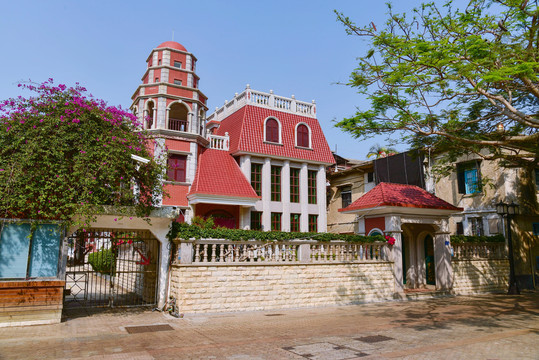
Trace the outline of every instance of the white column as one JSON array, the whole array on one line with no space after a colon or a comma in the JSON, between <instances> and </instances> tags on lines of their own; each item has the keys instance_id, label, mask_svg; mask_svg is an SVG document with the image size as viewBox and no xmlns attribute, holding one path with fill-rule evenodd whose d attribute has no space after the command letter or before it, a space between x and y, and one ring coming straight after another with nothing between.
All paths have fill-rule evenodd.
<instances>
[{"instance_id":1,"label":"white column","mask_svg":"<svg viewBox=\"0 0 539 360\"><path fill-rule=\"evenodd\" d=\"M240 168L245 177L250 184L251 181L251 155L244 155L240 157ZM251 215L251 207L240 207L240 228L245 229L250 229Z\"/></svg>"},{"instance_id":2,"label":"white column","mask_svg":"<svg viewBox=\"0 0 539 360\"><path fill-rule=\"evenodd\" d=\"M299 182L300 186L300 203L301 207L300 228L300 232L308 232L308 214L309 216L308 209L308 168L306 163L302 163L301 165Z\"/></svg>"},{"instance_id":3,"label":"white column","mask_svg":"<svg viewBox=\"0 0 539 360\"><path fill-rule=\"evenodd\" d=\"M281 172L281 191L282 213L282 231L290 231L290 162L287 160L285 160Z\"/></svg>"},{"instance_id":4,"label":"white column","mask_svg":"<svg viewBox=\"0 0 539 360\"><path fill-rule=\"evenodd\" d=\"M326 173L324 165L320 165L317 174L317 195L318 213L319 211L318 218L318 232L327 232L327 222L326 199Z\"/></svg>"},{"instance_id":5,"label":"white column","mask_svg":"<svg viewBox=\"0 0 539 360\"><path fill-rule=\"evenodd\" d=\"M240 206L240 229L249 230L251 226L251 208L249 207L244 206Z\"/></svg>"},{"instance_id":6,"label":"white column","mask_svg":"<svg viewBox=\"0 0 539 360\"><path fill-rule=\"evenodd\" d=\"M362 216L356 215L357 223L356 233L359 235L366 235L365 224L365 218Z\"/></svg>"},{"instance_id":7,"label":"white column","mask_svg":"<svg viewBox=\"0 0 539 360\"><path fill-rule=\"evenodd\" d=\"M401 217L398 215L386 215L385 218L385 232L389 235L395 238L395 243L392 247L392 260L394 263L393 270L393 274L395 281L395 293L401 294L404 292L403 281L403 274L402 251L402 242Z\"/></svg>"},{"instance_id":8,"label":"white column","mask_svg":"<svg viewBox=\"0 0 539 360\"><path fill-rule=\"evenodd\" d=\"M193 142L191 143L190 144L190 155L188 155L187 160L187 171L186 182L190 183L192 184L194 180L196 173L197 166L198 152L198 147L197 143Z\"/></svg>"},{"instance_id":9,"label":"white column","mask_svg":"<svg viewBox=\"0 0 539 360\"><path fill-rule=\"evenodd\" d=\"M448 219L442 219L439 230L435 233L434 242L435 271L436 279L436 290L448 290L452 289L453 283L453 272L451 260L450 243L450 234L449 230Z\"/></svg>"},{"instance_id":10,"label":"white column","mask_svg":"<svg viewBox=\"0 0 539 360\"><path fill-rule=\"evenodd\" d=\"M167 108L166 99L162 97L159 97L157 103L158 101L157 108L157 116L156 120L157 128L162 128L160 129L166 128L167 124L166 125L167 113Z\"/></svg>"},{"instance_id":11,"label":"white column","mask_svg":"<svg viewBox=\"0 0 539 360\"><path fill-rule=\"evenodd\" d=\"M262 219L262 229L265 231L271 231L271 211L270 207L271 195L271 162L270 158L265 158L264 163L262 167L262 206L263 210Z\"/></svg>"},{"instance_id":12,"label":"white column","mask_svg":"<svg viewBox=\"0 0 539 360\"><path fill-rule=\"evenodd\" d=\"M167 161L168 160L167 156L167 152L164 138L157 138L155 139L154 148L154 159L155 161L164 165ZM167 173L163 173L160 177L160 181L162 185L163 181L163 180L166 174ZM162 204L162 196L161 196L158 202L159 206L163 205Z\"/></svg>"},{"instance_id":13,"label":"white column","mask_svg":"<svg viewBox=\"0 0 539 360\"><path fill-rule=\"evenodd\" d=\"M245 177L250 184L251 180L251 156L249 155L244 155L240 157L240 168Z\"/></svg>"}]
</instances>

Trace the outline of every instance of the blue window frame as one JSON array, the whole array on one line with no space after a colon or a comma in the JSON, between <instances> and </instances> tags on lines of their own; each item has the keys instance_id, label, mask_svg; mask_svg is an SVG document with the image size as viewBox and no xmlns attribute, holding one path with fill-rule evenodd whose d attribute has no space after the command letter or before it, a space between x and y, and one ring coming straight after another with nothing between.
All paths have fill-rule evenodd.
<instances>
[{"instance_id":1,"label":"blue window frame","mask_svg":"<svg viewBox=\"0 0 539 360\"><path fill-rule=\"evenodd\" d=\"M474 162L469 162L457 164L457 170L458 192L461 194L473 194L481 192L481 184L480 165L479 161L472 161Z\"/></svg>"},{"instance_id":2,"label":"blue window frame","mask_svg":"<svg viewBox=\"0 0 539 360\"><path fill-rule=\"evenodd\" d=\"M470 170L465 170L464 172L465 184L465 188L466 194L471 194L479 192L478 188L478 173L477 169L472 169Z\"/></svg>"}]
</instances>

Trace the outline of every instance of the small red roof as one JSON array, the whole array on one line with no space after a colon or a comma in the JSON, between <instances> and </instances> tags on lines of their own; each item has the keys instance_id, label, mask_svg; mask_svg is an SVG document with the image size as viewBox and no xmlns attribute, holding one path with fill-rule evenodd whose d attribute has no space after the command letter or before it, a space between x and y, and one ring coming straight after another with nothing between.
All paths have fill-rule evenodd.
<instances>
[{"instance_id":1,"label":"small red roof","mask_svg":"<svg viewBox=\"0 0 539 360\"><path fill-rule=\"evenodd\" d=\"M455 206L441 199L421 188L417 186L391 183L381 183L372 189L347 207L338 211L345 211L386 206L436 209L462 211L463 209Z\"/></svg>"},{"instance_id":2,"label":"small red roof","mask_svg":"<svg viewBox=\"0 0 539 360\"><path fill-rule=\"evenodd\" d=\"M238 165L232 156L227 151L212 149L205 149L200 156L195 178L188 195L197 194L216 195L221 196L260 199L241 171Z\"/></svg>"},{"instance_id":3,"label":"small red roof","mask_svg":"<svg viewBox=\"0 0 539 360\"><path fill-rule=\"evenodd\" d=\"M182 51L187 51L185 47L179 43L174 41L165 41L156 48L167 48L165 47L171 48Z\"/></svg>"},{"instance_id":4,"label":"small red roof","mask_svg":"<svg viewBox=\"0 0 539 360\"><path fill-rule=\"evenodd\" d=\"M335 161L321 128L316 118L308 117L250 105L245 105L239 110L222 120L216 134L223 135L228 131L230 138L230 150L232 154L240 152L256 153L266 155L324 163L328 165L333 164ZM264 142L264 121L269 117L275 117L281 124L282 145ZM295 131L297 123L306 123L311 130L312 149L306 149L295 146Z\"/></svg>"}]
</instances>

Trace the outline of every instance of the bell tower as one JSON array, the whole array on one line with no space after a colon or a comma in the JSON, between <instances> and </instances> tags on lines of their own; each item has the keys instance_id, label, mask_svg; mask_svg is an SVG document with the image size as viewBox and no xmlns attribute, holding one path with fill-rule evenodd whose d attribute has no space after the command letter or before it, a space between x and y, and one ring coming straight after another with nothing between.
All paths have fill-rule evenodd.
<instances>
[{"instance_id":1,"label":"bell tower","mask_svg":"<svg viewBox=\"0 0 539 360\"><path fill-rule=\"evenodd\" d=\"M142 82L132 96L132 110L147 130L168 130L204 136L204 126L207 98L199 89L199 78L196 74L196 58L193 54L188 52L184 46L174 41L165 41L151 52L147 59L147 68L142 78Z\"/></svg>"},{"instance_id":2,"label":"bell tower","mask_svg":"<svg viewBox=\"0 0 539 360\"><path fill-rule=\"evenodd\" d=\"M142 82L138 87L133 95L131 109L145 129L151 133L154 141L153 152L155 159L167 160L168 170L163 185L169 197L162 199L162 207L173 207L180 210L182 218L188 221L191 216L191 210L186 196L194 180L199 150L209 144L205 137L205 128L207 105L207 97L199 90L199 78L196 74L196 57L182 45L173 41L166 41L153 49L146 60L147 66L142 78Z\"/></svg>"}]
</instances>

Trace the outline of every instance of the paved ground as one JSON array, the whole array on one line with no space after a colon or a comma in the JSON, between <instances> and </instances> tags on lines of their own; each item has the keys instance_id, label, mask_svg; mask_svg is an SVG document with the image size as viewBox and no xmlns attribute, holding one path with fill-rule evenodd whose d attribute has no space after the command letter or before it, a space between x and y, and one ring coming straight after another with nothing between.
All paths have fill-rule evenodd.
<instances>
[{"instance_id":1,"label":"paved ground","mask_svg":"<svg viewBox=\"0 0 539 360\"><path fill-rule=\"evenodd\" d=\"M178 319L156 312L136 310L125 310L88 315L72 314L62 324L7 328L0 328L0 359L193 359L392 359L539 359L539 293L530 293L518 296L496 295L468 297L450 297L428 300L284 311L238 313L188 316ZM152 328L139 328L134 326L162 325Z\"/></svg>"}]
</instances>

